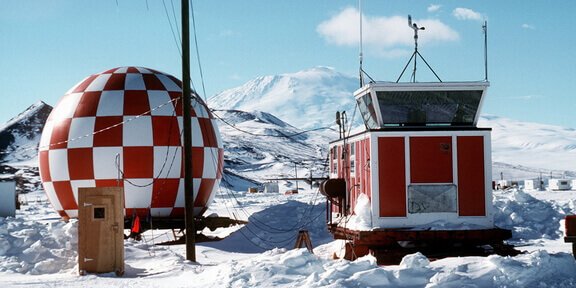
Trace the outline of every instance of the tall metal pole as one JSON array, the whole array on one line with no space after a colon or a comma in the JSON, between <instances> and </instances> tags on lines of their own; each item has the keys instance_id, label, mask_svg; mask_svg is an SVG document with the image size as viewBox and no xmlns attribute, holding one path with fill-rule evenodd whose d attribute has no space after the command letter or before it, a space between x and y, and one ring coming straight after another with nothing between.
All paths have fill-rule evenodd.
<instances>
[{"instance_id":1,"label":"tall metal pole","mask_svg":"<svg viewBox=\"0 0 576 288\"><path fill-rule=\"evenodd\" d=\"M196 262L195 243L195 237L196 233L194 219L194 200L193 189L192 166L192 156L191 110L191 97L192 93L190 85L190 49L189 45L190 41L189 28L189 4L188 0L181 0L182 16L182 78L183 86L182 93L183 115L183 127L184 131L183 135L184 157L184 182L185 204L186 249L186 259L192 261Z\"/></svg>"},{"instance_id":2,"label":"tall metal pole","mask_svg":"<svg viewBox=\"0 0 576 288\"><path fill-rule=\"evenodd\" d=\"M488 81L488 66L487 43L487 21L484 21L483 29L484 35L484 55L485 73L485 81Z\"/></svg>"},{"instance_id":3,"label":"tall metal pole","mask_svg":"<svg viewBox=\"0 0 576 288\"><path fill-rule=\"evenodd\" d=\"M297 163L293 163L295 164L295 177L296 179L298 178L297 169ZM296 181L296 190L297 194L299 192L298 181L299 180L294 180Z\"/></svg>"},{"instance_id":4,"label":"tall metal pole","mask_svg":"<svg viewBox=\"0 0 576 288\"><path fill-rule=\"evenodd\" d=\"M359 5L358 3L359 9L359 37L359 67L360 65L359 70L360 88L364 86L363 70L363 40L362 29L363 31L362 22L362 5L361 0L359 0Z\"/></svg>"}]
</instances>

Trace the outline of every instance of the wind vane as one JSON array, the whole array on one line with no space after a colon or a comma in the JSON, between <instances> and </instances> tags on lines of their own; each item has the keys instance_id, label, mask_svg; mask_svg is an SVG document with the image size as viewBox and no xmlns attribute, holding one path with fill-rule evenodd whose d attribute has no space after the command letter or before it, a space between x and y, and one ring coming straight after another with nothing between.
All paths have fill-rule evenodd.
<instances>
[{"instance_id":1,"label":"wind vane","mask_svg":"<svg viewBox=\"0 0 576 288\"><path fill-rule=\"evenodd\" d=\"M418 44L418 30L425 30L425 27L418 27L417 24L412 22L411 15L408 15L408 26L414 30L414 37L415 45L415 49L417 52Z\"/></svg>"},{"instance_id":2,"label":"wind vane","mask_svg":"<svg viewBox=\"0 0 576 288\"><path fill-rule=\"evenodd\" d=\"M414 60L413 70L412 74L411 79L412 82L416 82L417 59L417 56L419 56L436 77L440 83L442 81L439 77L423 57L418 51L418 31L421 30L425 30L425 27L418 27L418 25L417 24L412 22L412 19L410 15L408 15L408 26L414 30L414 34L415 48L413 53L411 57L398 78L396 82L397 83L398 83L413 58Z\"/></svg>"}]
</instances>

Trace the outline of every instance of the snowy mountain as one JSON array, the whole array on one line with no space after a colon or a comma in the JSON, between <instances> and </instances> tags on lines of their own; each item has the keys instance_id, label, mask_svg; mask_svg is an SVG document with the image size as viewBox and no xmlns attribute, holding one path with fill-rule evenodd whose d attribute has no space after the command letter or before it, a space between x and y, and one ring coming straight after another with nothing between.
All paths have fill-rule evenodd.
<instances>
[{"instance_id":1,"label":"snowy mountain","mask_svg":"<svg viewBox=\"0 0 576 288\"><path fill-rule=\"evenodd\" d=\"M259 182L264 182L268 179L284 177L305 177L312 173L315 177L327 175L327 171L323 171L327 153L327 144L330 138L320 133L302 133L303 131L288 124L268 113L257 111L251 113L238 110L214 110L214 114L220 119L219 126L224 143L225 155L225 167L227 174L241 175Z\"/></svg>"},{"instance_id":2,"label":"snowy mountain","mask_svg":"<svg viewBox=\"0 0 576 288\"><path fill-rule=\"evenodd\" d=\"M217 109L230 109L248 111L258 110L270 113L297 127L304 129L328 126L333 125L336 111L346 111L351 114L354 109L355 101L351 93L359 87L359 79L342 74L329 67L317 67L293 73L259 77L250 81L239 87L223 91L207 100L209 107Z\"/></svg>"},{"instance_id":3,"label":"snowy mountain","mask_svg":"<svg viewBox=\"0 0 576 288\"><path fill-rule=\"evenodd\" d=\"M335 111L346 110L349 117L353 115L355 103L352 94L358 84L356 78L336 72L333 68L316 67L298 72L256 78L239 87L225 91L211 98L208 103L221 119L219 125L225 144L226 171L231 177L248 178L245 186L253 186L270 178L296 176L295 168L299 177L305 176L311 171L314 176L323 175L323 162L326 155L327 143L337 137L336 133L329 129L303 133L307 128L333 126ZM480 117L479 126L492 128L493 170L493 179L503 178L517 180L535 178L542 174L546 177L576 177L576 130L557 126L523 122L496 116L485 115ZM38 102L0 128L0 163L21 163L29 160L34 167L38 140L45 120L51 109L46 103ZM277 175L279 166L283 166L281 175ZM360 120L357 112L355 118Z\"/></svg>"},{"instance_id":4,"label":"snowy mountain","mask_svg":"<svg viewBox=\"0 0 576 288\"><path fill-rule=\"evenodd\" d=\"M41 101L39 101L28 108L17 116L8 121L7 123L0 127L0 163L15 163L32 160L36 158L38 151L38 145L43 128L47 118L52 110L52 107Z\"/></svg>"},{"instance_id":5,"label":"snowy mountain","mask_svg":"<svg viewBox=\"0 0 576 288\"><path fill-rule=\"evenodd\" d=\"M493 165L494 179L500 179L499 172L504 171L506 179L523 179L536 178L541 174L558 178L563 176L576 177L576 140L576 130L571 128L535 123L524 122L497 116L484 115L480 117L478 126L492 128L492 147L493 151L492 158L493 162L512 164L515 172L509 170L500 165ZM520 170L527 172L519 175Z\"/></svg>"},{"instance_id":6,"label":"snowy mountain","mask_svg":"<svg viewBox=\"0 0 576 288\"><path fill-rule=\"evenodd\" d=\"M208 106L220 109L235 109L247 111L259 110L272 114L292 125L304 129L332 125L335 112L345 110L350 118L354 113L354 104L353 93L358 87L358 79L336 72L333 68L317 67L297 72L256 78L239 87L224 91L209 99ZM557 126L523 122L496 116L480 116L479 126L492 128L493 161L509 165L495 165L493 171L494 179L500 179L501 172L507 177L517 179L534 178L540 174L561 176L565 174L569 176L576 171L576 130ZM355 121L359 121L359 116L356 112Z\"/></svg>"}]
</instances>

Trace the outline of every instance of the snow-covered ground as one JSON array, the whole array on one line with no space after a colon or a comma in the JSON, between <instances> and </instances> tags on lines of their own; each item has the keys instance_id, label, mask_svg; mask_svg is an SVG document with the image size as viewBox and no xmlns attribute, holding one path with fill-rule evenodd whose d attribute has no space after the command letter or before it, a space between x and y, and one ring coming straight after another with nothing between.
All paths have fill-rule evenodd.
<instances>
[{"instance_id":1,"label":"snow-covered ground","mask_svg":"<svg viewBox=\"0 0 576 288\"><path fill-rule=\"evenodd\" d=\"M0 218L0 287L576 287L576 264L571 252L571 244L563 242L563 217L576 212L576 191L526 191L518 190L494 191L495 225L514 231L510 243L526 253L513 257L492 256L484 257L452 257L431 262L419 253L406 256L400 265L378 267L373 257L368 256L354 261L334 260L332 256L342 254L343 243L332 239L325 226L325 199L305 183L300 183L300 194L284 196L283 191L294 188L294 182L280 181L280 194L246 193L247 188L256 186L270 178L323 176L327 142L337 137L302 132L302 128L315 128L333 125L335 111L345 110L354 120L353 99L350 95L357 81L326 68L316 68L295 73L256 79L236 90L225 91L211 103L221 107L272 112L215 111L229 123L219 123L226 149L226 170L222 188L208 212L239 219L249 220L249 224L204 233L226 238L220 242L197 243L197 263L186 262L184 245L160 246L155 244L173 239L172 231L147 231L142 242L125 241L126 272L122 278L112 274L79 276L77 261L77 221L62 222L52 208L33 173L37 163L33 147L37 147L38 135L23 133L39 131L23 113L0 129L0 140L6 140L3 161L11 166L0 178L11 178L17 173L17 178L26 180L20 200L25 203L14 218ZM479 127L492 127L493 178L517 180L536 178L541 174L576 178L576 135L574 129L516 121L494 116L481 116ZM313 254L304 249L292 249L300 229L308 229L314 248ZM292 100L296 110L287 110L279 98ZM310 91L323 91L313 96ZM329 86L339 91L325 89Z\"/></svg>"},{"instance_id":2,"label":"snow-covered ground","mask_svg":"<svg viewBox=\"0 0 576 288\"><path fill-rule=\"evenodd\" d=\"M161 246L153 244L173 239L171 231L156 230L147 232L142 242L125 241L125 255L126 271L124 277L117 277L113 274L79 276L77 262L76 221L61 222L41 191L21 195L24 205L15 218L0 218L0 287L7 287L574 287L576 283L576 263L571 253L571 245L563 242L563 216L576 211L576 191L562 191L526 192L519 190L495 191L496 225L513 230L512 243L526 253L513 257L492 256L484 257L452 257L431 262L419 253L406 256L399 265L377 266L374 257L367 256L354 261L334 260L332 256L344 247L340 241L333 241L324 226L324 199L314 190L304 188L300 194L292 195L221 191L208 212L243 219L250 219L250 224L215 231L221 235L231 234L222 241L197 244L197 263L185 260L185 245ZM308 229L314 248L313 254L304 249L293 249L298 229Z\"/></svg>"}]
</instances>

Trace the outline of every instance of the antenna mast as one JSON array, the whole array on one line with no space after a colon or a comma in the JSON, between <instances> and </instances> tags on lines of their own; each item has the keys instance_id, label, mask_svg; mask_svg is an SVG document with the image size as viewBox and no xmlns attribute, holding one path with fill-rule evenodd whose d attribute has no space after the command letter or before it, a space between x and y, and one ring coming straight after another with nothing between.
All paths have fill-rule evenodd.
<instances>
[{"instance_id":1,"label":"antenna mast","mask_svg":"<svg viewBox=\"0 0 576 288\"><path fill-rule=\"evenodd\" d=\"M359 34L359 71L360 87L364 86L363 67L363 37L362 33L363 29L362 24L362 7L361 0L359 0L358 4L359 6Z\"/></svg>"},{"instance_id":2,"label":"antenna mast","mask_svg":"<svg viewBox=\"0 0 576 288\"><path fill-rule=\"evenodd\" d=\"M485 73L485 81L488 81L488 69L487 50L487 22L485 19L484 23L483 27L482 25L484 36L484 55Z\"/></svg>"},{"instance_id":3,"label":"antenna mast","mask_svg":"<svg viewBox=\"0 0 576 288\"><path fill-rule=\"evenodd\" d=\"M418 27L417 24L412 22L412 20L411 15L408 15L408 26L414 30L415 49L411 57L398 78L395 83L398 83L412 59L414 59L414 63L413 72L411 78L412 82L416 82L416 76L417 60L418 56L420 57L430 70L436 77L441 83L442 81L436 73L418 51L418 30L425 30L425 27Z\"/></svg>"}]
</instances>

